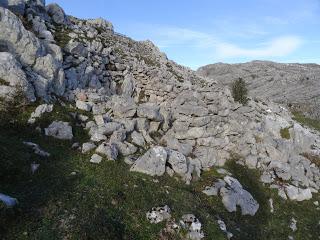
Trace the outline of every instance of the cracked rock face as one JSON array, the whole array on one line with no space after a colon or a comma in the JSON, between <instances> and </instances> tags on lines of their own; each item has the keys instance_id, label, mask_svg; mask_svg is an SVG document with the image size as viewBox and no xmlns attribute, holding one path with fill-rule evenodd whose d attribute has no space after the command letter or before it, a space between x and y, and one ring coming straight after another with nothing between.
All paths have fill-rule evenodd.
<instances>
[{"instance_id":1,"label":"cracked rock face","mask_svg":"<svg viewBox=\"0 0 320 240\"><path fill-rule=\"evenodd\" d=\"M254 216L258 210L259 206L258 202L254 199L250 193L244 189L238 180L229 176L225 176L224 180L220 179L210 187L206 187L203 193L209 196L216 196L219 194L226 209L230 212L236 212L238 205L241 209L242 215L249 215Z\"/></svg>"}]
</instances>

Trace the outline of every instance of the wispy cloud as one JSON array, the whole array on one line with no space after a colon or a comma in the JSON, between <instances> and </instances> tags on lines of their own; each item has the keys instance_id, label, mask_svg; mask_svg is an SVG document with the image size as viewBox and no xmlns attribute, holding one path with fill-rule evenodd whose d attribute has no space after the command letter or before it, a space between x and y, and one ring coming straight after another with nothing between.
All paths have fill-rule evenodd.
<instances>
[{"instance_id":1,"label":"wispy cloud","mask_svg":"<svg viewBox=\"0 0 320 240\"><path fill-rule=\"evenodd\" d=\"M280 57L287 56L299 48L303 42L301 38L297 36L280 36L272 39L266 42L261 42L256 44L250 48L244 48L236 44L218 38L214 35L185 28L171 27L158 27L156 28L152 28L149 33L160 48L164 49L180 46L188 48L197 49L200 51L206 50L207 54L213 55L222 60L234 57L251 58Z\"/></svg>"},{"instance_id":2,"label":"wispy cloud","mask_svg":"<svg viewBox=\"0 0 320 240\"><path fill-rule=\"evenodd\" d=\"M285 36L283 37L279 37L272 40L266 43L261 43L262 47L246 48L242 48L234 44L226 43L221 43L216 46L217 52L221 58L238 57L256 58L271 57L281 57L286 56L290 54L302 45L302 41L299 37L295 36Z\"/></svg>"}]
</instances>

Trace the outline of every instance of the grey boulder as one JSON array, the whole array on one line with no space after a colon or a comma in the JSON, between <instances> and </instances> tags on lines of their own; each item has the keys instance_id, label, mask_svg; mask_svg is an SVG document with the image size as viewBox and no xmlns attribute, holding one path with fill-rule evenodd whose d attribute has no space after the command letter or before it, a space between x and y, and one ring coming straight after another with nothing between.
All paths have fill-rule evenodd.
<instances>
[{"instance_id":1,"label":"grey boulder","mask_svg":"<svg viewBox=\"0 0 320 240\"><path fill-rule=\"evenodd\" d=\"M131 168L130 171L138 172L153 176L162 176L165 172L166 168L167 156L168 156L167 152L164 148L160 146L156 146L147 151L144 155L137 159Z\"/></svg>"},{"instance_id":2,"label":"grey boulder","mask_svg":"<svg viewBox=\"0 0 320 240\"><path fill-rule=\"evenodd\" d=\"M58 139L63 140L70 140L73 138L72 127L68 124L70 123L59 121L53 121L45 130L45 135L47 136L51 136Z\"/></svg>"}]
</instances>

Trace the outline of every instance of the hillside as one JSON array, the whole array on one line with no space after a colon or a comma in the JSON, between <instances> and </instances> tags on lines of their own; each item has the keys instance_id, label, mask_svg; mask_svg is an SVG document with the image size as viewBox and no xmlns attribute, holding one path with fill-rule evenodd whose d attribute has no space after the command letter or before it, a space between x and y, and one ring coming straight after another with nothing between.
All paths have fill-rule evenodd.
<instances>
[{"instance_id":1,"label":"hillside","mask_svg":"<svg viewBox=\"0 0 320 240\"><path fill-rule=\"evenodd\" d=\"M0 128L0 239L252 239L319 239L320 149L319 122L291 112L281 105L270 100L250 98L244 105L235 101L228 87L200 76L195 72L170 60L150 41L139 42L115 32L112 24L104 19L80 19L66 15L61 7L38 0L0 1Z\"/></svg>"},{"instance_id":2,"label":"hillside","mask_svg":"<svg viewBox=\"0 0 320 240\"><path fill-rule=\"evenodd\" d=\"M228 86L235 80L239 78L243 78L247 82L251 97L268 98L274 102L294 105L295 108L308 113L314 118L320 118L319 106L320 100L320 66L316 64L286 64L263 61L255 61L241 64L225 64L221 63L213 64L202 67L197 70L198 74L211 80L212 81L216 81L221 84Z\"/></svg>"}]
</instances>

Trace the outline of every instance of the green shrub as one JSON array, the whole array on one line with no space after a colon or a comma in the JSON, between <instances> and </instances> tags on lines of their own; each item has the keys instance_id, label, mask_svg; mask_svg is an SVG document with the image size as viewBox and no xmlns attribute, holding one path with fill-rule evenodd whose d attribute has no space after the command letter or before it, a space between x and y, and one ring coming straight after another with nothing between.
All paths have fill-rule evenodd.
<instances>
[{"instance_id":1,"label":"green shrub","mask_svg":"<svg viewBox=\"0 0 320 240\"><path fill-rule=\"evenodd\" d=\"M12 95L5 98L0 98L0 126L8 125L9 124L14 122L19 119L18 118L19 115L24 112L28 104L28 101L22 88L21 87L17 87L15 92Z\"/></svg>"},{"instance_id":2,"label":"green shrub","mask_svg":"<svg viewBox=\"0 0 320 240\"><path fill-rule=\"evenodd\" d=\"M280 130L280 134L283 139L290 139L291 136L290 135L289 128L283 128Z\"/></svg>"},{"instance_id":3,"label":"green shrub","mask_svg":"<svg viewBox=\"0 0 320 240\"><path fill-rule=\"evenodd\" d=\"M239 78L239 79L233 82L231 87L232 93L232 97L233 95L234 100L245 105L248 101L248 96L247 98L248 92L245 81L241 78Z\"/></svg>"}]
</instances>

